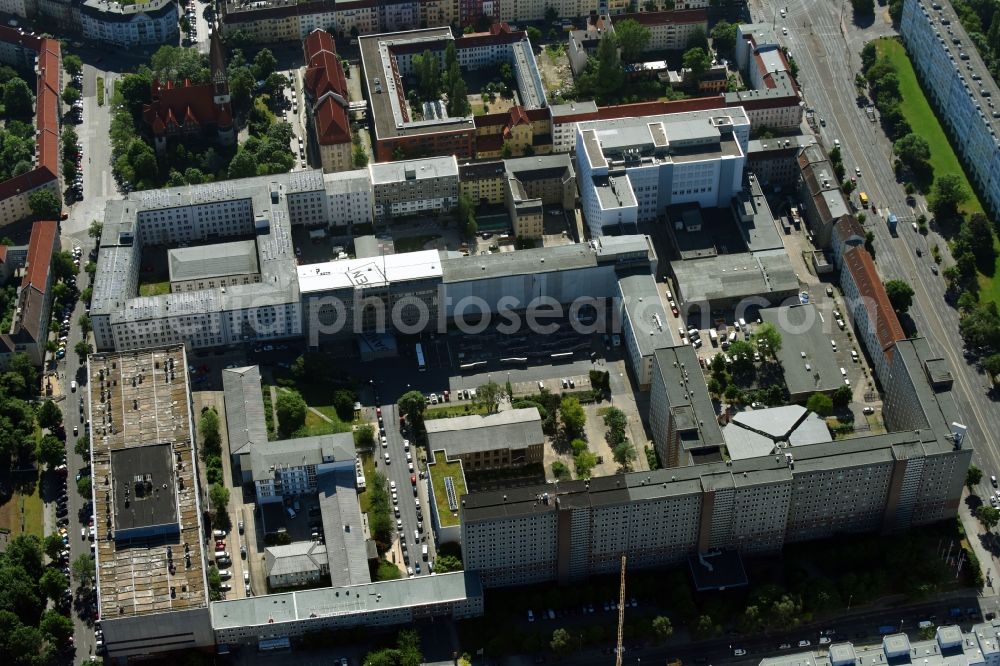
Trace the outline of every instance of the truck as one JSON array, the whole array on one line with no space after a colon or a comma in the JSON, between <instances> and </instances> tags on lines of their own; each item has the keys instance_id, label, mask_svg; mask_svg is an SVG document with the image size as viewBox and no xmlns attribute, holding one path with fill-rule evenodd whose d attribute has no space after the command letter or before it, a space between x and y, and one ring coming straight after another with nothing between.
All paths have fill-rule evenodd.
<instances>
[{"instance_id":1,"label":"truck","mask_svg":"<svg viewBox=\"0 0 1000 666\"><path fill-rule=\"evenodd\" d=\"M889 211L887 218L887 225L890 232L894 237L897 231L898 217L893 213Z\"/></svg>"},{"instance_id":2,"label":"truck","mask_svg":"<svg viewBox=\"0 0 1000 666\"><path fill-rule=\"evenodd\" d=\"M422 558L425 562L428 558L428 547L426 544L422 546Z\"/></svg>"},{"instance_id":3,"label":"truck","mask_svg":"<svg viewBox=\"0 0 1000 666\"><path fill-rule=\"evenodd\" d=\"M863 207L867 208L869 201L867 194L861 190L859 193L859 199Z\"/></svg>"}]
</instances>

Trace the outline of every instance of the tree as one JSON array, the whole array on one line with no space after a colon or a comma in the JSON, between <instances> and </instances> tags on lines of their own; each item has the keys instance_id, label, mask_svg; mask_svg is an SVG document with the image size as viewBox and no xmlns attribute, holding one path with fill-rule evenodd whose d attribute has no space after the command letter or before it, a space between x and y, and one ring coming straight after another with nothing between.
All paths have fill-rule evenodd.
<instances>
[{"instance_id":1,"label":"tree","mask_svg":"<svg viewBox=\"0 0 1000 666\"><path fill-rule=\"evenodd\" d=\"M967 470L967 472L965 484L971 492L973 487L977 485L981 482L983 475L983 471L974 464L970 464Z\"/></svg>"},{"instance_id":2,"label":"tree","mask_svg":"<svg viewBox=\"0 0 1000 666\"><path fill-rule=\"evenodd\" d=\"M975 513L977 518L984 526L988 530L990 530L1000 522L1000 509L995 508L986 504L982 504L976 508Z\"/></svg>"},{"instance_id":3,"label":"tree","mask_svg":"<svg viewBox=\"0 0 1000 666\"><path fill-rule=\"evenodd\" d=\"M842 385L834 391L831 398L834 406L841 408L846 407L850 402L853 397L853 393L850 387L846 385Z\"/></svg>"},{"instance_id":4,"label":"tree","mask_svg":"<svg viewBox=\"0 0 1000 666\"><path fill-rule=\"evenodd\" d=\"M245 178L257 175L258 167L257 160L253 153L241 147L233 158L228 168L228 175L230 179Z\"/></svg>"},{"instance_id":5,"label":"tree","mask_svg":"<svg viewBox=\"0 0 1000 666\"><path fill-rule=\"evenodd\" d=\"M960 231L960 239L965 241L976 259L976 263L987 273L992 272L996 258L996 251L994 246L992 226L988 218L982 212L975 212L962 225Z\"/></svg>"},{"instance_id":6,"label":"tree","mask_svg":"<svg viewBox=\"0 0 1000 666\"><path fill-rule=\"evenodd\" d=\"M85 588L90 586L94 582L96 570L96 565L93 556L86 554L82 554L73 561L71 565L71 575L77 582L79 586Z\"/></svg>"},{"instance_id":7,"label":"tree","mask_svg":"<svg viewBox=\"0 0 1000 666\"><path fill-rule=\"evenodd\" d=\"M81 476L77 484L78 493L85 499L89 500L91 497L92 481L90 476Z\"/></svg>"},{"instance_id":8,"label":"tree","mask_svg":"<svg viewBox=\"0 0 1000 666\"><path fill-rule=\"evenodd\" d=\"M959 330L967 347L974 348L986 347L993 350L1000 349L1000 315L994 302L987 302L978 305L973 309L964 312L960 319Z\"/></svg>"},{"instance_id":9,"label":"tree","mask_svg":"<svg viewBox=\"0 0 1000 666\"><path fill-rule=\"evenodd\" d=\"M618 50L617 40L609 32L605 31L598 44L596 74L596 79L599 93L606 96L612 96L618 93L624 84L624 72L622 68Z\"/></svg>"},{"instance_id":10,"label":"tree","mask_svg":"<svg viewBox=\"0 0 1000 666\"><path fill-rule=\"evenodd\" d=\"M71 84L67 84L64 89L61 96L63 101L67 106L71 106L81 98L80 90Z\"/></svg>"},{"instance_id":11,"label":"tree","mask_svg":"<svg viewBox=\"0 0 1000 666\"><path fill-rule=\"evenodd\" d=\"M712 619L709 615L705 614L698 617L693 631L694 635L702 639L710 637L718 633L719 629L714 623Z\"/></svg>"},{"instance_id":12,"label":"tree","mask_svg":"<svg viewBox=\"0 0 1000 666\"><path fill-rule=\"evenodd\" d=\"M615 25L615 33L621 52L621 58L626 62L638 61L649 45L651 38L651 30L633 19L627 19Z\"/></svg>"},{"instance_id":13,"label":"tree","mask_svg":"<svg viewBox=\"0 0 1000 666\"><path fill-rule=\"evenodd\" d=\"M948 173L935 178L930 197L930 209L937 217L952 217L956 214L959 207L968 200L970 194L963 184L963 180L958 174Z\"/></svg>"},{"instance_id":14,"label":"tree","mask_svg":"<svg viewBox=\"0 0 1000 666\"><path fill-rule=\"evenodd\" d=\"M664 640L673 635L674 631L670 619L665 616L655 616L652 621L652 627L654 634L658 640Z\"/></svg>"},{"instance_id":15,"label":"tree","mask_svg":"<svg viewBox=\"0 0 1000 666\"><path fill-rule=\"evenodd\" d=\"M72 635L74 629L72 620L65 616L54 610L47 610L43 614L39 624L39 630L53 643L57 645L64 645Z\"/></svg>"},{"instance_id":16,"label":"tree","mask_svg":"<svg viewBox=\"0 0 1000 666\"><path fill-rule=\"evenodd\" d=\"M373 426L369 424L365 424L355 428L354 435L355 446L359 448L372 449L375 444L375 431Z\"/></svg>"},{"instance_id":17,"label":"tree","mask_svg":"<svg viewBox=\"0 0 1000 666\"><path fill-rule=\"evenodd\" d=\"M930 159L930 150L928 142L922 137L914 133L909 133L895 141L893 145L893 151L907 167L913 170L920 168Z\"/></svg>"},{"instance_id":18,"label":"tree","mask_svg":"<svg viewBox=\"0 0 1000 666\"><path fill-rule=\"evenodd\" d=\"M95 219L88 228L88 236L95 239L99 239L103 232L103 224Z\"/></svg>"},{"instance_id":19,"label":"tree","mask_svg":"<svg viewBox=\"0 0 1000 666\"><path fill-rule=\"evenodd\" d=\"M90 447L89 438L87 435L83 435L78 438L74 449L77 455L89 461L90 453Z\"/></svg>"},{"instance_id":20,"label":"tree","mask_svg":"<svg viewBox=\"0 0 1000 666\"><path fill-rule=\"evenodd\" d=\"M42 594L56 603L69 585L66 577L60 570L53 568L47 568L43 574L39 582L39 589Z\"/></svg>"},{"instance_id":21,"label":"tree","mask_svg":"<svg viewBox=\"0 0 1000 666\"><path fill-rule=\"evenodd\" d=\"M339 389L333 392L332 401L335 410L338 416L342 421L349 422L354 418L354 406L357 398L354 392L348 389Z\"/></svg>"},{"instance_id":22,"label":"tree","mask_svg":"<svg viewBox=\"0 0 1000 666\"><path fill-rule=\"evenodd\" d=\"M78 341L74 347L75 353L79 356L81 364L86 360L87 356L93 352L92 346L86 340Z\"/></svg>"},{"instance_id":23,"label":"tree","mask_svg":"<svg viewBox=\"0 0 1000 666\"><path fill-rule=\"evenodd\" d=\"M995 386L997 376L1000 375L1000 353L995 353L982 360L982 366L989 376L991 384Z\"/></svg>"},{"instance_id":24,"label":"tree","mask_svg":"<svg viewBox=\"0 0 1000 666\"><path fill-rule=\"evenodd\" d=\"M83 335L86 336L92 331L92 322L88 314L83 314L78 319L79 326ZM89 275L93 276L96 271L96 263L89 261L86 267L86 271Z\"/></svg>"},{"instance_id":25,"label":"tree","mask_svg":"<svg viewBox=\"0 0 1000 666\"><path fill-rule=\"evenodd\" d=\"M885 290L891 304L896 312L903 313L907 312L913 302L914 291L910 285L902 280L895 279L885 282Z\"/></svg>"},{"instance_id":26,"label":"tree","mask_svg":"<svg viewBox=\"0 0 1000 666\"><path fill-rule=\"evenodd\" d=\"M537 47L541 45L542 39L542 35L541 30L534 26L528 26L526 29L527 36L531 44Z\"/></svg>"},{"instance_id":27,"label":"tree","mask_svg":"<svg viewBox=\"0 0 1000 666\"><path fill-rule=\"evenodd\" d=\"M875 6L874 0L851 0L853 12L858 16L870 16L874 14Z\"/></svg>"},{"instance_id":28,"label":"tree","mask_svg":"<svg viewBox=\"0 0 1000 666\"><path fill-rule=\"evenodd\" d=\"M577 398L573 397L566 397L561 400L560 407L560 414L565 434L567 439L573 439L583 434L586 419L586 415Z\"/></svg>"},{"instance_id":29,"label":"tree","mask_svg":"<svg viewBox=\"0 0 1000 666\"><path fill-rule=\"evenodd\" d=\"M476 395L474 400L475 404L483 407L491 414L497 412L500 404L504 397L504 390L495 382L492 381L477 388Z\"/></svg>"},{"instance_id":30,"label":"tree","mask_svg":"<svg viewBox=\"0 0 1000 666\"><path fill-rule=\"evenodd\" d=\"M45 465L51 469L65 462L65 449L63 443L53 435L49 434L42 437L37 446L36 455L38 462Z\"/></svg>"},{"instance_id":31,"label":"tree","mask_svg":"<svg viewBox=\"0 0 1000 666\"><path fill-rule=\"evenodd\" d=\"M628 469L630 465L636 458L637 454L634 446L627 439L617 445L612 451L614 460L623 468Z\"/></svg>"},{"instance_id":32,"label":"tree","mask_svg":"<svg viewBox=\"0 0 1000 666\"><path fill-rule=\"evenodd\" d=\"M29 196L28 201L29 209L36 218L47 220L58 220L61 213L61 204L58 198L52 191L47 188L40 188L33 191Z\"/></svg>"},{"instance_id":33,"label":"tree","mask_svg":"<svg viewBox=\"0 0 1000 666\"><path fill-rule=\"evenodd\" d=\"M305 424L307 406L303 398L297 391L285 389L278 392L276 407L279 434L284 438L291 437L293 433Z\"/></svg>"},{"instance_id":34,"label":"tree","mask_svg":"<svg viewBox=\"0 0 1000 666\"><path fill-rule=\"evenodd\" d=\"M215 566L209 567L208 576L208 584L210 595L210 599L214 601L221 600L221 587L222 581L218 570Z\"/></svg>"},{"instance_id":35,"label":"tree","mask_svg":"<svg viewBox=\"0 0 1000 666\"><path fill-rule=\"evenodd\" d=\"M439 555L434 563L434 569L436 573L444 573L463 570L463 564L461 560L454 556L450 555Z\"/></svg>"},{"instance_id":36,"label":"tree","mask_svg":"<svg viewBox=\"0 0 1000 666\"><path fill-rule=\"evenodd\" d=\"M3 87L3 103L6 118L28 119L32 116L34 104L34 95L25 81L19 77L7 81Z\"/></svg>"},{"instance_id":37,"label":"tree","mask_svg":"<svg viewBox=\"0 0 1000 666\"><path fill-rule=\"evenodd\" d=\"M690 70L691 80L696 81L700 80L701 76L711 68L711 59L704 49L699 47L690 49L683 54L682 63L684 68Z\"/></svg>"},{"instance_id":38,"label":"tree","mask_svg":"<svg viewBox=\"0 0 1000 666\"><path fill-rule=\"evenodd\" d=\"M552 638L550 642L550 646L553 651L559 654L566 654L571 650L572 646L571 637L568 631L563 628L559 628L553 631Z\"/></svg>"},{"instance_id":39,"label":"tree","mask_svg":"<svg viewBox=\"0 0 1000 666\"><path fill-rule=\"evenodd\" d=\"M807 401L806 408L811 411L822 417L829 416L833 410L833 402L831 398L821 393L813 393Z\"/></svg>"},{"instance_id":40,"label":"tree","mask_svg":"<svg viewBox=\"0 0 1000 666\"><path fill-rule=\"evenodd\" d=\"M711 36L714 48L721 54L727 56L732 54L736 44L738 26L723 20L714 26L711 32Z\"/></svg>"},{"instance_id":41,"label":"tree","mask_svg":"<svg viewBox=\"0 0 1000 666\"><path fill-rule=\"evenodd\" d=\"M82 73L82 69L83 65L80 57L74 54L65 54L62 59L62 64L67 73L74 77Z\"/></svg>"},{"instance_id":42,"label":"tree","mask_svg":"<svg viewBox=\"0 0 1000 666\"><path fill-rule=\"evenodd\" d=\"M781 334L775 326L769 322L759 324L752 337L752 341L755 349L763 358L776 358L777 352L782 348L782 338Z\"/></svg>"},{"instance_id":43,"label":"tree","mask_svg":"<svg viewBox=\"0 0 1000 666\"><path fill-rule=\"evenodd\" d=\"M51 429L55 428L62 423L62 412L54 402L50 400L45 400L38 409L37 417L38 423L42 428Z\"/></svg>"},{"instance_id":44,"label":"tree","mask_svg":"<svg viewBox=\"0 0 1000 666\"><path fill-rule=\"evenodd\" d=\"M597 456L589 450L585 450L574 456L574 462L576 473L578 478L589 478L592 470L597 464Z\"/></svg>"},{"instance_id":45,"label":"tree","mask_svg":"<svg viewBox=\"0 0 1000 666\"><path fill-rule=\"evenodd\" d=\"M49 559L54 561L58 559L60 553L64 547L64 543L59 534L53 533L46 536L43 540L43 548L45 555L49 557Z\"/></svg>"},{"instance_id":46,"label":"tree","mask_svg":"<svg viewBox=\"0 0 1000 666\"><path fill-rule=\"evenodd\" d=\"M217 514L225 512L228 506L230 498L230 491L223 485L219 483L214 483L210 489L209 494L211 505Z\"/></svg>"},{"instance_id":47,"label":"tree","mask_svg":"<svg viewBox=\"0 0 1000 666\"><path fill-rule=\"evenodd\" d=\"M411 426L415 427L423 422L423 415L426 408L426 403L423 394L416 390L405 393L401 396L398 402L398 406L400 411L405 417L407 421Z\"/></svg>"}]
</instances>

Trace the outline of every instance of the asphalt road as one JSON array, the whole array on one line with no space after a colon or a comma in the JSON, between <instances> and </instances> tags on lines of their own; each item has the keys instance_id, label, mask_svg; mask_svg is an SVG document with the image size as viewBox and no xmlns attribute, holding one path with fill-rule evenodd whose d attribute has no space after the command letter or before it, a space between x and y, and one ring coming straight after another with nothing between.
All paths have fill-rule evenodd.
<instances>
[{"instance_id":1,"label":"asphalt road","mask_svg":"<svg viewBox=\"0 0 1000 666\"><path fill-rule=\"evenodd\" d=\"M1000 473L1000 446L996 437L1000 430L1000 411L988 395L988 379L963 357L956 310L945 302L945 279L931 272L930 248L937 243L945 257L942 269L953 263L944 240L932 229L926 238L912 230L910 221L926 211L926 202L918 195L913 207L908 205L902 184L897 182L892 166L891 144L878 123L872 123L857 104L854 77L860 70L860 52L865 42L880 36L895 34L882 7L877 7L878 15L866 28L853 23L849 2L832 3L816 0L751 0L752 14L757 21L767 21L787 5L788 19L776 18L777 32L800 66L799 77L807 106L813 107L817 116L826 119L826 127L818 127L822 142L831 150L838 138L848 174L861 167L858 190L867 192L879 211L867 211L866 228L875 233L876 262L884 280L897 278L907 281L915 291L914 302L909 312L919 334L927 338L932 349L947 359L955 378L953 389L965 424L969 427L969 441L975 449L974 463L986 472L980 493L988 494L989 474ZM896 238L890 234L885 221L891 211L901 219ZM782 26L788 27L788 36L780 36ZM924 256L915 256L919 246Z\"/></svg>"}]
</instances>

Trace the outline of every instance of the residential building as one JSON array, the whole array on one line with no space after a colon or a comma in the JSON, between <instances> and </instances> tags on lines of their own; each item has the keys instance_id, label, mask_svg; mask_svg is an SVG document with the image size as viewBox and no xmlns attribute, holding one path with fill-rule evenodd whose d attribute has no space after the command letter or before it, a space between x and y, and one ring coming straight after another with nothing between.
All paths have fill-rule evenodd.
<instances>
[{"instance_id":1,"label":"residential building","mask_svg":"<svg viewBox=\"0 0 1000 666\"><path fill-rule=\"evenodd\" d=\"M979 54L979 46L971 40L950 2L923 2L919 0L905 0L900 21L900 33L914 68L942 124L950 136L952 146L961 158L969 179L976 189L984 206L996 216L1000 215L1000 107L1000 89Z\"/></svg>"},{"instance_id":2,"label":"residential building","mask_svg":"<svg viewBox=\"0 0 1000 666\"><path fill-rule=\"evenodd\" d=\"M251 466L249 457L252 447L267 444L268 440L259 366L250 366L224 369L222 373L224 398L226 407L226 421L230 455L233 469L240 468L242 481L246 483L251 481Z\"/></svg>"},{"instance_id":3,"label":"residential building","mask_svg":"<svg viewBox=\"0 0 1000 666\"><path fill-rule=\"evenodd\" d=\"M330 587L224 601L212 603L212 622L205 625L214 629L216 644L270 649L289 645L289 641L310 632L362 627L410 626L420 618L443 617L458 620L481 616L483 612L483 592L479 577L473 572L465 571L340 587Z\"/></svg>"},{"instance_id":4,"label":"residential building","mask_svg":"<svg viewBox=\"0 0 1000 666\"><path fill-rule=\"evenodd\" d=\"M125 659L212 646L214 639L211 625L200 498L186 354L183 345L88 356L85 389L92 426L89 433L93 484L91 500L94 506L97 607L101 617L105 648L110 658Z\"/></svg>"},{"instance_id":5,"label":"residential building","mask_svg":"<svg viewBox=\"0 0 1000 666\"><path fill-rule=\"evenodd\" d=\"M687 49L691 35L700 29L706 33L708 32L708 22L707 9L699 8L697 9L677 9L665 11L625 13L611 16L606 23L610 32L614 33L614 24L627 20L636 21L650 31L650 38L646 51L678 51Z\"/></svg>"},{"instance_id":6,"label":"residential building","mask_svg":"<svg viewBox=\"0 0 1000 666\"><path fill-rule=\"evenodd\" d=\"M69 31L80 33L82 29L80 5L70 0L37 0L38 16L51 21Z\"/></svg>"},{"instance_id":7,"label":"residential building","mask_svg":"<svg viewBox=\"0 0 1000 666\"><path fill-rule=\"evenodd\" d=\"M225 57L219 36L215 33L210 39L210 59L211 83L193 85L186 79L180 82L154 80L151 89L151 102L143 105L142 119L152 132L156 149L161 155L166 151L168 140L175 137L204 139L209 138L216 140L220 145L232 145L236 138L228 85Z\"/></svg>"},{"instance_id":8,"label":"residential building","mask_svg":"<svg viewBox=\"0 0 1000 666\"><path fill-rule=\"evenodd\" d=\"M655 353L657 349L676 345L672 332L667 325L668 319L659 296L659 292L654 277L646 272L633 275L625 275L618 280L618 296L622 311L620 319L622 323L621 334L634 377L640 391L648 391L652 380Z\"/></svg>"},{"instance_id":9,"label":"residential building","mask_svg":"<svg viewBox=\"0 0 1000 666\"><path fill-rule=\"evenodd\" d=\"M853 215L844 215L834 224L830 248L837 270L843 270L843 259L844 253L852 248L865 245L866 231Z\"/></svg>"},{"instance_id":10,"label":"residential building","mask_svg":"<svg viewBox=\"0 0 1000 666\"><path fill-rule=\"evenodd\" d=\"M799 200L803 202L806 221L813 235L813 242L818 247L826 247L831 244L833 226L846 216L851 216L851 211L840 187L831 163L820 146L816 144L805 147L797 157L801 174L798 183Z\"/></svg>"},{"instance_id":11,"label":"residential building","mask_svg":"<svg viewBox=\"0 0 1000 666\"><path fill-rule=\"evenodd\" d=\"M329 561L327 555L327 546L319 541L299 541L286 545L265 547L264 556L264 566L269 588L274 589L314 585L330 574Z\"/></svg>"},{"instance_id":12,"label":"residential building","mask_svg":"<svg viewBox=\"0 0 1000 666\"><path fill-rule=\"evenodd\" d=\"M571 159L567 155L544 156L505 160L504 165L506 172L504 199L511 220L515 236L519 238L541 239L543 232L544 206L555 206L560 209L574 210L576 197L576 181Z\"/></svg>"},{"instance_id":13,"label":"residential building","mask_svg":"<svg viewBox=\"0 0 1000 666\"><path fill-rule=\"evenodd\" d=\"M640 222L651 222L660 218L668 206L695 202L702 207L725 207L740 188L746 161L745 152L749 136L749 122L742 108L688 112L664 115L579 122L577 126L576 155L582 210L592 237L616 231L628 233Z\"/></svg>"},{"instance_id":14,"label":"residential building","mask_svg":"<svg viewBox=\"0 0 1000 666\"><path fill-rule=\"evenodd\" d=\"M37 12L37 2L34 0L0 0L0 13L26 18L33 17Z\"/></svg>"},{"instance_id":15,"label":"residential building","mask_svg":"<svg viewBox=\"0 0 1000 666\"><path fill-rule=\"evenodd\" d=\"M545 155L552 151L550 114L547 108L526 109L518 104L505 112L474 116L475 134L475 151L477 159L500 158L507 148L513 156L528 155Z\"/></svg>"},{"instance_id":16,"label":"residential building","mask_svg":"<svg viewBox=\"0 0 1000 666\"><path fill-rule=\"evenodd\" d=\"M649 419L657 454L662 465L670 468L688 466L693 455L720 449L724 441L715 414L714 408L694 350L688 343L676 346L664 347L655 350L651 371L650 406Z\"/></svg>"},{"instance_id":17,"label":"residential building","mask_svg":"<svg viewBox=\"0 0 1000 666\"><path fill-rule=\"evenodd\" d=\"M51 265L52 254L60 249L59 223L54 221L38 221L33 224L26 252L4 251L4 270L21 275L16 298L8 307L12 308L10 330L0 331L0 365L6 365L13 354L25 353L35 365L43 365L48 336L52 301L52 288L55 278Z\"/></svg>"},{"instance_id":18,"label":"residential building","mask_svg":"<svg viewBox=\"0 0 1000 666\"><path fill-rule=\"evenodd\" d=\"M504 160L497 160L493 161L459 164L459 183L460 195L468 197L475 206L484 203L491 204L499 204L505 201L507 173Z\"/></svg>"},{"instance_id":19,"label":"residential building","mask_svg":"<svg viewBox=\"0 0 1000 666\"><path fill-rule=\"evenodd\" d=\"M500 8L502 2L494 0L458 0L459 10L458 20L461 27L476 27L493 25L499 22L501 17Z\"/></svg>"},{"instance_id":20,"label":"residential building","mask_svg":"<svg viewBox=\"0 0 1000 666\"><path fill-rule=\"evenodd\" d=\"M303 85L310 110L306 115L312 141L317 146L323 171L327 173L351 169L353 165L352 138L348 115L349 95L343 67L337 55L333 38L323 30L318 29L311 32L304 42L306 69L303 79Z\"/></svg>"},{"instance_id":21,"label":"residential building","mask_svg":"<svg viewBox=\"0 0 1000 666\"><path fill-rule=\"evenodd\" d=\"M36 147L34 168L24 173L0 182L0 227L30 216L29 198L36 190L46 189L59 198L60 151L59 146L60 135L59 120L61 116L61 50L59 40L39 37L19 29L0 25L0 63L10 66L22 72L33 72L36 81L35 116Z\"/></svg>"},{"instance_id":22,"label":"residential building","mask_svg":"<svg viewBox=\"0 0 1000 666\"><path fill-rule=\"evenodd\" d=\"M482 471L512 468L541 463L545 438L541 426L541 417L536 407L506 410L487 415L473 415L427 420L425 424L428 438L428 449L434 456L441 455L448 461L461 461L463 469L467 471Z\"/></svg>"},{"instance_id":23,"label":"residential building","mask_svg":"<svg viewBox=\"0 0 1000 666\"><path fill-rule=\"evenodd\" d=\"M373 219L374 197L369 169L359 169L330 173L324 173L323 178L327 204L325 215L330 227L350 227L354 224L371 223Z\"/></svg>"},{"instance_id":24,"label":"residential building","mask_svg":"<svg viewBox=\"0 0 1000 666\"><path fill-rule=\"evenodd\" d=\"M873 259L863 245L844 251L841 275L841 286L846 310L853 324L857 336L868 351L875 375L886 388L896 343L906 338L886 293Z\"/></svg>"},{"instance_id":25,"label":"residential building","mask_svg":"<svg viewBox=\"0 0 1000 666\"><path fill-rule=\"evenodd\" d=\"M420 5L420 22L419 27L424 28L430 26L457 25L458 17L458 0L421 0Z\"/></svg>"},{"instance_id":26,"label":"residential building","mask_svg":"<svg viewBox=\"0 0 1000 666\"><path fill-rule=\"evenodd\" d=\"M385 220L423 212L447 212L457 204L459 191L458 184L458 165L454 156L370 164L369 169L373 191L374 214L376 218Z\"/></svg>"},{"instance_id":27,"label":"residential building","mask_svg":"<svg viewBox=\"0 0 1000 666\"><path fill-rule=\"evenodd\" d=\"M424 103L421 121L413 118L403 83L412 72L413 58L429 50L442 59L449 43L454 43L459 64L465 72L498 67L503 63L510 64L524 114L519 113L509 124L505 118L499 125L517 133L518 137L526 131L536 134L535 123L544 124L544 115L529 116L530 111L547 107L544 89L531 46L524 32L511 30L507 24L493 24L488 32L467 34L455 40L449 27L439 27L359 37L363 78L362 82L374 127L374 150L377 161L451 154L463 161L475 157L476 125L473 116L449 117L442 101ZM540 146L546 145L546 141L537 141ZM525 145L535 145L533 140Z\"/></svg>"},{"instance_id":28,"label":"residential building","mask_svg":"<svg viewBox=\"0 0 1000 666\"><path fill-rule=\"evenodd\" d=\"M172 0L153 0L139 4L121 4L113 0L85 0L80 9L83 38L126 48L138 45L155 45L164 44L176 39L178 34L178 23L177 4Z\"/></svg>"}]
</instances>

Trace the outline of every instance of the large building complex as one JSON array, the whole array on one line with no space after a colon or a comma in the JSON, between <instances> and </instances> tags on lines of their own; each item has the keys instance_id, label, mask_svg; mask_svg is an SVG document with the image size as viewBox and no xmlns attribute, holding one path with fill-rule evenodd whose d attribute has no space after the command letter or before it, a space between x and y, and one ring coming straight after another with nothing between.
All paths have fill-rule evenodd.
<instances>
[{"instance_id":1,"label":"large building complex","mask_svg":"<svg viewBox=\"0 0 1000 666\"><path fill-rule=\"evenodd\" d=\"M468 34L456 40L448 27L440 27L359 37L364 89L373 121L375 158L380 162L398 158L400 154L406 157L452 155L460 159L473 159L476 128L473 116L452 117L448 115L443 101L424 102L419 119L414 115L403 84L413 72L414 57L429 51L442 61L448 44L454 44L459 65L465 71L499 67L503 63L509 64L515 79L519 104L528 111L548 106L544 89L531 46L524 32L511 30L507 24L495 24L489 32Z\"/></svg>"},{"instance_id":2,"label":"large building complex","mask_svg":"<svg viewBox=\"0 0 1000 666\"><path fill-rule=\"evenodd\" d=\"M91 445L92 493L96 530L97 596L108 655L122 658L212 645L214 638L211 631L200 503L186 355L183 346L91 355L87 363L89 412L93 423L90 434Z\"/></svg>"},{"instance_id":3,"label":"large building complex","mask_svg":"<svg viewBox=\"0 0 1000 666\"><path fill-rule=\"evenodd\" d=\"M576 151L578 177L583 214L592 235L597 236L610 232L633 233L638 223L657 221L669 206L694 202L702 207L725 207L741 188L750 124L742 109L727 109L578 123L577 128Z\"/></svg>"},{"instance_id":4,"label":"large building complex","mask_svg":"<svg viewBox=\"0 0 1000 666\"><path fill-rule=\"evenodd\" d=\"M978 53L978 45L973 43L949 2L931 3L918 0L905 0L900 24L900 31L914 67L943 125L949 132L952 144L962 159L965 169L986 207L996 215L1000 215L1000 110L994 106L1000 103L1000 90Z\"/></svg>"},{"instance_id":5,"label":"large building complex","mask_svg":"<svg viewBox=\"0 0 1000 666\"><path fill-rule=\"evenodd\" d=\"M0 63L13 67L28 78L29 73L36 78L35 117L36 146L34 167L29 170L0 183L0 226L15 222L31 214L28 202L32 193L40 189L46 189L59 197L60 156L59 152L61 105L61 48L58 40L36 36L19 29L0 26Z\"/></svg>"}]
</instances>

